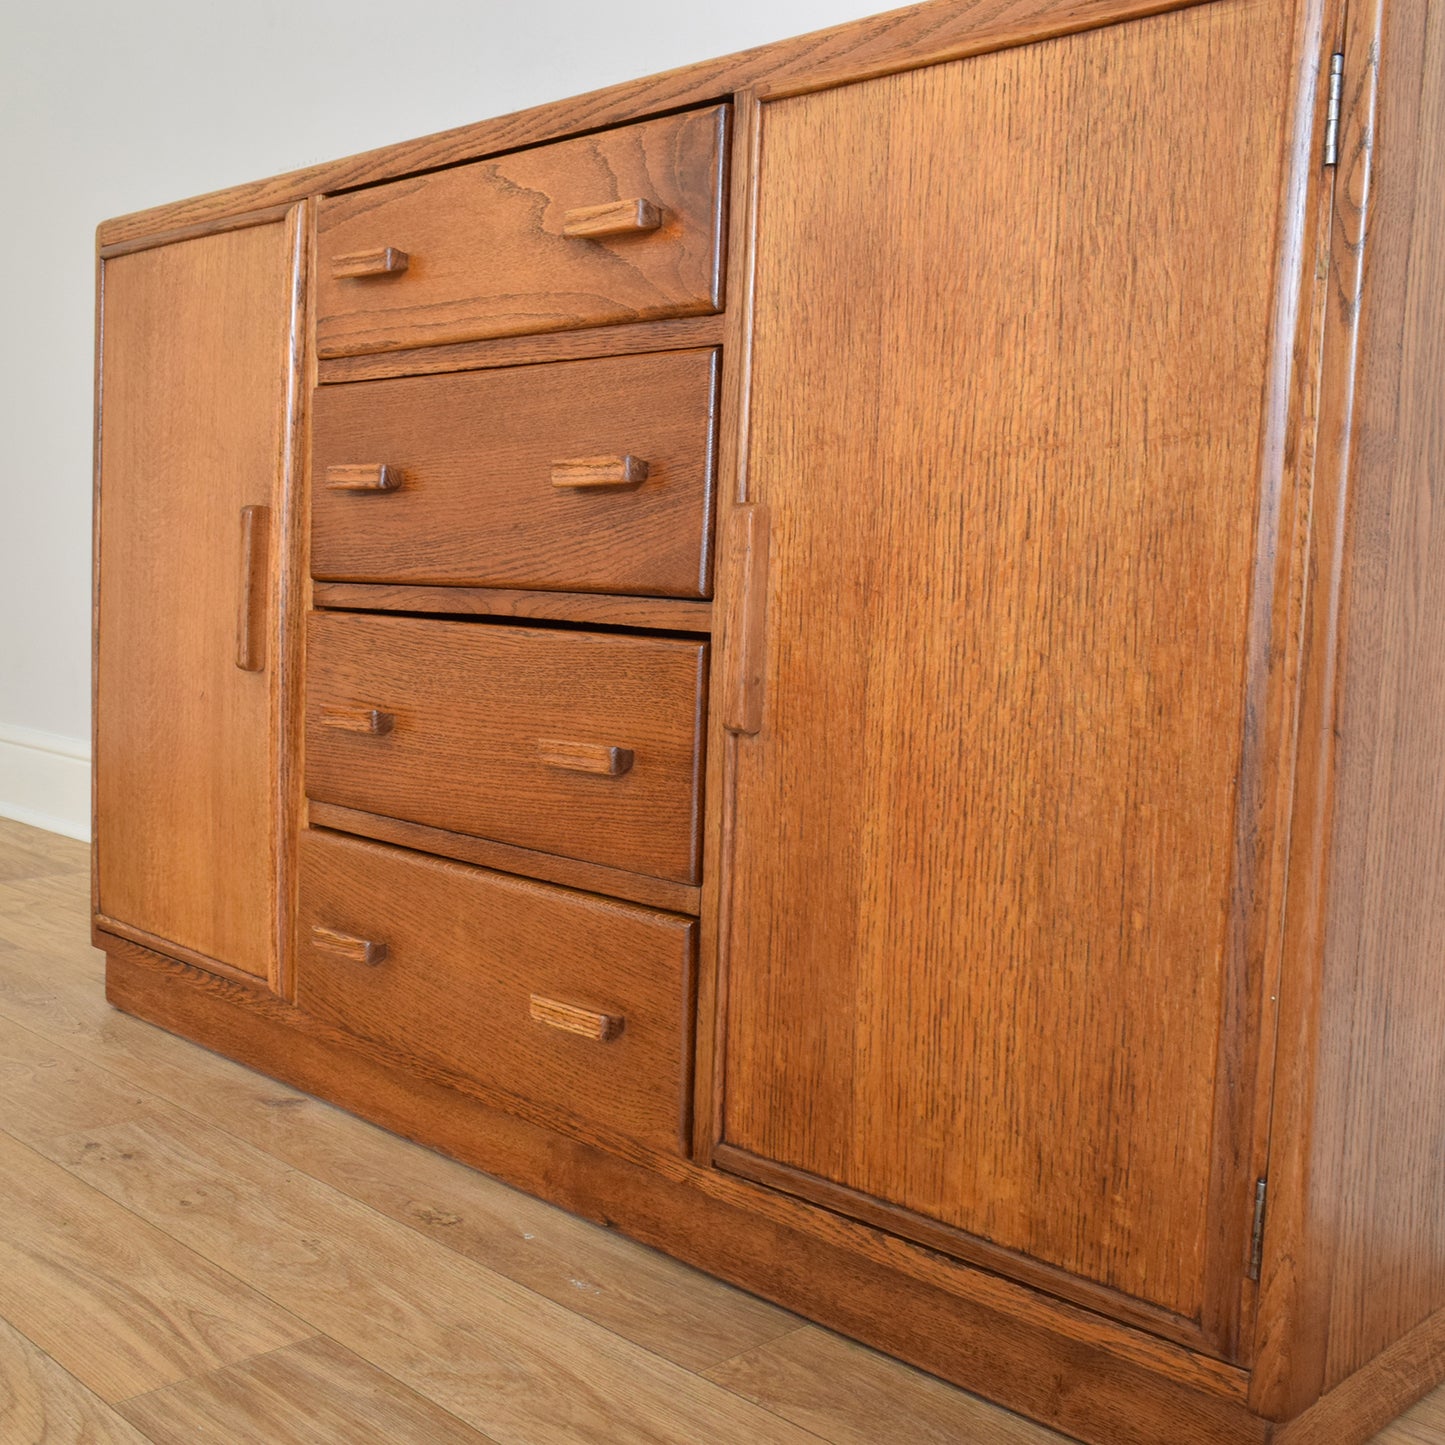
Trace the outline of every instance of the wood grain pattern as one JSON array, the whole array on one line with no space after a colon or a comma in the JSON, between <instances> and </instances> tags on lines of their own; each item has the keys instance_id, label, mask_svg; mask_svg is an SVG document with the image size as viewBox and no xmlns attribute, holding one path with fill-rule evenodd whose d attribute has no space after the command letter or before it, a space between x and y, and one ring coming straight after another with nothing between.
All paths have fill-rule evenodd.
<instances>
[{"instance_id":1,"label":"wood grain pattern","mask_svg":"<svg viewBox=\"0 0 1445 1445\"><path fill-rule=\"evenodd\" d=\"M1191 1445L1263 1445L1267 1429L1245 1412L1243 1374L978 1272L940 1266L937 1257L681 1161L645 1166L558 1136L326 1041L295 1024L293 1014L266 996L127 948L107 961L107 990L113 1002L219 1050L240 1053L268 1072L333 1099L588 1217L606 1220L634 1236L872 1343L1044 1419L1094 1445L1157 1445L1160 1440L1189 1440ZM187 976L200 987L178 986Z\"/></svg>"},{"instance_id":2,"label":"wood grain pattern","mask_svg":"<svg viewBox=\"0 0 1445 1445\"><path fill-rule=\"evenodd\" d=\"M329 803L683 883L696 883L702 718L705 714L706 645L684 640L317 612L308 627L307 796ZM538 756L537 739L557 736L630 749L635 763L622 777L594 777L551 768ZM396 727L384 736L370 737L325 728L320 711L342 705L376 706L396 716Z\"/></svg>"},{"instance_id":3,"label":"wood grain pattern","mask_svg":"<svg viewBox=\"0 0 1445 1445\"><path fill-rule=\"evenodd\" d=\"M1277 1431L1274 1445L1327 1445L1370 1438L1419 1399L1435 1383L1445 1379L1445 1308L1428 1317L1342 1380ZM1429 1429L1419 1436L1403 1422L1379 1435L1379 1442L1431 1440L1438 1431ZM1445 1394L1437 1390L1428 1403L1426 1418L1433 1416L1438 1430L1445 1431Z\"/></svg>"},{"instance_id":4,"label":"wood grain pattern","mask_svg":"<svg viewBox=\"0 0 1445 1445\"><path fill-rule=\"evenodd\" d=\"M447 373L477 369L577 360L653 352L685 350L716 345L722 340L725 324L723 316L711 315L654 322L610 325L593 328L409 349L400 353L376 353L319 360L316 373L321 384Z\"/></svg>"},{"instance_id":5,"label":"wood grain pattern","mask_svg":"<svg viewBox=\"0 0 1445 1445\"><path fill-rule=\"evenodd\" d=\"M9 1324L0 1319L0 1425L14 1440L33 1445L151 1445L142 1435Z\"/></svg>"},{"instance_id":6,"label":"wood grain pattern","mask_svg":"<svg viewBox=\"0 0 1445 1445\"><path fill-rule=\"evenodd\" d=\"M328 478L312 505L312 571L316 579L704 597L710 589L714 413L718 356L714 351L691 351L322 387L315 397L314 469ZM385 496L331 490L331 474L340 466L384 462L399 484ZM627 476L596 464L601 453L640 460Z\"/></svg>"},{"instance_id":7,"label":"wood grain pattern","mask_svg":"<svg viewBox=\"0 0 1445 1445\"><path fill-rule=\"evenodd\" d=\"M1437 939L1445 923L1445 783L1439 767L1445 694L1445 547L1437 517L1445 468L1445 408L1438 381L1445 365L1445 201L1439 182L1445 109L1445 16L1432 8L1368 4L1350 8L1345 45L1345 112L1331 243L1325 411L1321 418L1318 588L1310 603L1317 676L1310 714L1313 770L1300 807L1299 895L1292 923L1295 970L1285 996L1303 1087L1292 1090L1279 1127L1308 1146L1287 1156L1300 1207L1287 1213L1272 1263L1284 1283L1261 1390L1261 1403L1286 1415L1297 1412L1445 1306L1445 1223L1439 1210L1445 1172L1436 1144L1445 1125L1445 1078L1439 1045L1445 1012ZM1436 1358L1411 1381L1419 1392L1441 1377L1445 1361Z\"/></svg>"},{"instance_id":8,"label":"wood grain pattern","mask_svg":"<svg viewBox=\"0 0 1445 1445\"><path fill-rule=\"evenodd\" d=\"M1200 0L930 0L910 7L585 94L572 99L492 119L109 220L98 229L98 242L107 248L185 227L220 225L233 215L525 147L636 119L638 115L708 103L720 95L768 82L776 86L825 86L1108 25L1127 18L1184 8Z\"/></svg>"},{"instance_id":9,"label":"wood grain pattern","mask_svg":"<svg viewBox=\"0 0 1445 1445\"><path fill-rule=\"evenodd\" d=\"M712 606L709 602L586 594L521 591L517 590L334 583L320 582L313 587L313 603L318 608L521 618L668 631L706 633L712 629Z\"/></svg>"},{"instance_id":10,"label":"wood grain pattern","mask_svg":"<svg viewBox=\"0 0 1445 1445\"><path fill-rule=\"evenodd\" d=\"M707 1372L708 1377L837 1445L876 1445L879 1441L900 1439L900 1422L905 1419L907 1445L1042 1445L1059 1440L1054 1433L975 1397L962 1394L927 1376L890 1366L874 1353L840 1337L809 1327L725 1361Z\"/></svg>"},{"instance_id":11,"label":"wood grain pattern","mask_svg":"<svg viewBox=\"0 0 1445 1445\"><path fill-rule=\"evenodd\" d=\"M686 1124L689 1089L695 922L323 832L302 837L301 946L296 1005L307 1013L470 1078L504 1101L519 1096L567 1132L632 1138L652 1147L677 1151ZM536 1024L536 995L617 1023L596 1035L606 1046ZM317 927L385 945L379 966L364 968L313 941Z\"/></svg>"},{"instance_id":12,"label":"wood grain pattern","mask_svg":"<svg viewBox=\"0 0 1445 1445\"><path fill-rule=\"evenodd\" d=\"M27 1055L27 1113L52 1131L135 1117L134 1101L147 1096L157 1111L189 1110L413 1230L432 1244L477 1261L654 1352L697 1371L797 1327L796 1318L657 1253L596 1227L169 1034L111 1010L103 997L103 959L84 942L83 844L57 839L56 859L71 867L72 884L21 904L0 892L0 915L15 926L0 949L0 1018L20 1024L51 1046L47 1053ZM0 873L22 867L33 845L48 845L47 836L0 820ZM86 1080L100 1067L119 1081L114 1104L100 1102ZM8 1070L0 1089L11 1119L20 1095ZM8 1052L16 1032L0 1028ZM70 947L53 940L74 936Z\"/></svg>"},{"instance_id":13,"label":"wood grain pattern","mask_svg":"<svg viewBox=\"0 0 1445 1445\"><path fill-rule=\"evenodd\" d=\"M146 1224L5 1133L0 1133L0 1205L7 1225L0 1243L0 1314L100 1398L111 1402L304 1337L311 1332L279 1307L219 1269L208 1266L161 1229ZM168 1299L165 1310L156 1307L156 1297Z\"/></svg>"},{"instance_id":14,"label":"wood grain pattern","mask_svg":"<svg viewBox=\"0 0 1445 1445\"><path fill-rule=\"evenodd\" d=\"M311 825L395 845L491 869L671 911L695 915L699 912L700 890L696 887L439 829L315 801L308 807Z\"/></svg>"},{"instance_id":15,"label":"wood grain pattern","mask_svg":"<svg viewBox=\"0 0 1445 1445\"><path fill-rule=\"evenodd\" d=\"M773 513L763 731L737 745L724 1140L1193 1318L1242 1271L1247 1241L1208 1216L1206 1201L1221 1152L1212 1119L1223 980L1264 391L1292 24L1277 5L1231 3L764 107L748 497ZM1161 156L1202 145L1239 183L1222 196L1202 171L1161 165ZM880 478L864 506L840 507L832 478ZM939 246L967 240L967 272L939 271ZM875 425L842 431L829 418L867 414Z\"/></svg>"},{"instance_id":16,"label":"wood grain pattern","mask_svg":"<svg viewBox=\"0 0 1445 1445\"><path fill-rule=\"evenodd\" d=\"M319 1336L121 1403L118 1410L156 1445L191 1445L198 1440L250 1440L271 1445L395 1445L399 1442L423 1442L427 1445L487 1445L491 1438L460 1422L453 1415L329 1339Z\"/></svg>"},{"instance_id":17,"label":"wood grain pattern","mask_svg":"<svg viewBox=\"0 0 1445 1445\"><path fill-rule=\"evenodd\" d=\"M724 106L636 124L323 200L318 209L318 252L322 259L318 297L317 342L319 355L330 356L703 313L721 308L721 211L728 109ZM658 212L658 226L572 231L573 212L640 196ZM363 277L336 274L329 257L395 245L411 257L405 273Z\"/></svg>"},{"instance_id":18,"label":"wood grain pattern","mask_svg":"<svg viewBox=\"0 0 1445 1445\"><path fill-rule=\"evenodd\" d=\"M178 1112L175 1117L64 1136L50 1147L66 1169L231 1273L264 1291L362 1359L494 1440L582 1445L611 1438L618 1420L646 1420L644 1438L672 1445L710 1445L722 1438L766 1445L814 1445L812 1436L697 1376L650 1355L468 1260L419 1247L415 1234L216 1130ZM220 1198L210 1182L225 1180Z\"/></svg>"},{"instance_id":19,"label":"wood grain pattern","mask_svg":"<svg viewBox=\"0 0 1445 1445\"><path fill-rule=\"evenodd\" d=\"M98 911L263 978L274 972L278 841L273 784L278 735L276 675L237 669L237 622L244 610L250 622L249 660L279 655L280 590L274 573L247 598L238 563L237 518L242 507L279 505L285 476L294 266L287 224L274 222L105 262L99 486L96 800Z\"/></svg>"}]
</instances>

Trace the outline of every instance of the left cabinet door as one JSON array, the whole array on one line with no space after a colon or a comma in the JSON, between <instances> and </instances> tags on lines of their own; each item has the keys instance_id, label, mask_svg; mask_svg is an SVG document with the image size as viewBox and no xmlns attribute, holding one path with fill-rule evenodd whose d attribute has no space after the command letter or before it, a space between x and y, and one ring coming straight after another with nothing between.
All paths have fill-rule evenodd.
<instances>
[{"instance_id":1,"label":"left cabinet door","mask_svg":"<svg viewBox=\"0 0 1445 1445\"><path fill-rule=\"evenodd\" d=\"M198 964L279 984L284 779L283 587L300 381L301 227L299 210L283 219L110 257L101 268L96 655L96 897L98 926Z\"/></svg>"}]
</instances>

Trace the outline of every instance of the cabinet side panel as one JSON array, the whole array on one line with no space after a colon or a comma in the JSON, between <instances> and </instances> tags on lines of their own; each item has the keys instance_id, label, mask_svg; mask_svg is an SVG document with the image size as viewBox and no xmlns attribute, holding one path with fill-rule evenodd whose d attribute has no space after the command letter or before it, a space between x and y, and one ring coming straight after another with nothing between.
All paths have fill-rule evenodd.
<instances>
[{"instance_id":1,"label":"cabinet side panel","mask_svg":"<svg viewBox=\"0 0 1445 1445\"><path fill-rule=\"evenodd\" d=\"M1333 1248L1325 1388L1330 1388L1445 1304L1445 665L1445 26L1445 5L1375 0L1353 9L1349 86L1366 85L1369 58L1379 39L1379 86L1360 322L1336 760L1336 784L1321 1009L1313 1210ZM1340 185L1349 185L1363 157L1343 155Z\"/></svg>"},{"instance_id":2,"label":"cabinet side panel","mask_svg":"<svg viewBox=\"0 0 1445 1445\"><path fill-rule=\"evenodd\" d=\"M1248 622L1291 36L1289 7L1242 0L765 106L759 210L749 494L772 518L762 730L737 742L735 855L728 939L723 1142L1197 1319L1210 1283L1212 1124L1248 644ZM1248 1245L1235 1239L1229 1265L1242 1274Z\"/></svg>"},{"instance_id":3,"label":"cabinet side panel","mask_svg":"<svg viewBox=\"0 0 1445 1445\"><path fill-rule=\"evenodd\" d=\"M273 769L276 724L272 672L278 666L276 556L284 452L293 278L287 225L276 222L118 257L105 262L100 463L97 707L97 909L105 917L259 977L272 975L275 951L276 803Z\"/></svg>"}]
</instances>

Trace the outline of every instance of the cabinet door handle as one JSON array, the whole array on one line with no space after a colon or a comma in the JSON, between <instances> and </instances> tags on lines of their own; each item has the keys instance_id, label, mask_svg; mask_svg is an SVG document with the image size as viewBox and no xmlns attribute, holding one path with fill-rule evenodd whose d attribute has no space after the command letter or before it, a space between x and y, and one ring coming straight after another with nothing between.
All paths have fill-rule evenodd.
<instances>
[{"instance_id":1,"label":"cabinet door handle","mask_svg":"<svg viewBox=\"0 0 1445 1445\"><path fill-rule=\"evenodd\" d=\"M268 574L269 534L269 507L254 505L241 508L241 583L236 645L236 666L247 672L263 672L265 665L266 601Z\"/></svg>"},{"instance_id":2,"label":"cabinet door handle","mask_svg":"<svg viewBox=\"0 0 1445 1445\"><path fill-rule=\"evenodd\" d=\"M559 740L539 740L537 745L540 761L553 768L599 775L617 777L629 771L633 765L634 755L632 750L616 746Z\"/></svg>"},{"instance_id":3,"label":"cabinet door handle","mask_svg":"<svg viewBox=\"0 0 1445 1445\"><path fill-rule=\"evenodd\" d=\"M322 707L320 714L321 725L333 729L374 736L382 736L391 732L396 724L394 714L375 708L357 707Z\"/></svg>"},{"instance_id":4,"label":"cabinet door handle","mask_svg":"<svg viewBox=\"0 0 1445 1445\"><path fill-rule=\"evenodd\" d=\"M530 999L530 1016L536 1022L600 1042L610 1041L622 1033L625 1021L623 1016L590 1010L573 1004L533 994Z\"/></svg>"},{"instance_id":5,"label":"cabinet door handle","mask_svg":"<svg viewBox=\"0 0 1445 1445\"><path fill-rule=\"evenodd\" d=\"M646 480L650 470L648 462L629 454L566 459L554 461L551 466L551 479L553 487L577 489L636 485Z\"/></svg>"},{"instance_id":6,"label":"cabinet door handle","mask_svg":"<svg viewBox=\"0 0 1445 1445\"><path fill-rule=\"evenodd\" d=\"M400 274L408 269L410 259L408 253L393 247L386 246L371 250L336 256L331 259L331 275L338 279L359 279Z\"/></svg>"},{"instance_id":7,"label":"cabinet door handle","mask_svg":"<svg viewBox=\"0 0 1445 1445\"><path fill-rule=\"evenodd\" d=\"M653 231L661 227L662 209L651 201L641 198L630 198L593 206L573 208L566 211L563 220L563 234L571 238L594 239Z\"/></svg>"},{"instance_id":8,"label":"cabinet door handle","mask_svg":"<svg viewBox=\"0 0 1445 1445\"><path fill-rule=\"evenodd\" d=\"M734 604L729 620L729 648L732 654L732 672L724 714L724 726L734 733L750 735L761 731L766 657L766 614L769 550L769 532L765 508L758 503L737 507L732 514L728 539L730 588Z\"/></svg>"},{"instance_id":9,"label":"cabinet door handle","mask_svg":"<svg viewBox=\"0 0 1445 1445\"><path fill-rule=\"evenodd\" d=\"M314 948L348 962L374 967L385 961L389 952L387 944L318 925L314 925L311 930L311 941Z\"/></svg>"},{"instance_id":10,"label":"cabinet door handle","mask_svg":"<svg viewBox=\"0 0 1445 1445\"><path fill-rule=\"evenodd\" d=\"M390 492L400 488L402 479L401 470L393 465L385 463L367 463L363 464L342 464L327 466L323 483L328 489L363 493Z\"/></svg>"}]
</instances>

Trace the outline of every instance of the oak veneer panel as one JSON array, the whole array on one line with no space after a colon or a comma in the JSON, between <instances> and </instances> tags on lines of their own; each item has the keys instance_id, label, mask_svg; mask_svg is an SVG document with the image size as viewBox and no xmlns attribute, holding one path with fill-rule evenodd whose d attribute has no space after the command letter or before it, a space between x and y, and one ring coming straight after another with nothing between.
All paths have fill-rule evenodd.
<instances>
[{"instance_id":1,"label":"oak veneer panel","mask_svg":"<svg viewBox=\"0 0 1445 1445\"><path fill-rule=\"evenodd\" d=\"M727 105L634 124L322 200L317 221L318 280L317 347L322 357L705 313L720 309ZM564 234L569 211L626 198L643 198L660 207L660 225L634 233L594 238ZM334 276L335 259L385 246L405 251L409 264L399 273L364 277Z\"/></svg>"},{"instance_id":2,"label":"oak veneer panel","mask_svg":"<svg viewBox=\"0 0 1445 1445\"><path fill-rule=\"evenodd\" d=\"M328 386L317 389L313 425L312 573L318 580L541 589L702 597L708 593L717 352L688 351ZM631 485L592 487L555 486L552 471L561 460L631 454L646 464L646 478ZM396 490L372 494L329 487L329 467L357 463L385 464L401 476Z\"/></svg>"},{"instance_id":3,"label":"oak veneer panel","mask_svg":"<svg viewBox=\"0 0 1445 1445\"><path fill-rule=\"evenodd\" d=\"M1217 1272L1242 1273L1248 1244L1211 1221L1205 1204L1224 1140L1212 1141L1259 462L1292 29L1286 6L1226 3L764 106L748 495L772 516L761 734L737 739L722 1139L1197 1320Z\"/></svg>"},{"instance_id":4,"label":"oak veneer panel","mask_svg":"<svg viewBox=\"0 0 1445 1445\"><path fill-rule=\"evenodd\" d=\"M237 667L237 631L246 599L242 567L242 508L278 503L289 442L286 412L294 276L287 224L277 222L119 257L104 263L99 469L96 796L99 912L258 977L274 969L277 872L274 670L279 648L279 587L264 577L268 670L249 673Z\"/></svg>"},{"instance_id":5,"label":"oak veneer panel","mask_svg":"<svg viewBox=\"0 0 1445 1445\"><path fill-rule=\"evenodd\" d=\"M306 756L308 797L324 802L685 883L696 883L706 644L685 640L352 614L316 613L309 618ZM545 762L539 744L547 740L621 747L633 753L632 767L615 778L561 768ZM396 719L390 731L374 736L327 724L328 709L379 709Z\"/></svg>"},{"instance_id":6,"label":"oak veneer panel","mask_svg":"<svg viewBox=\"0 0 1445 1445\"><path fill-rule=\"evenodd\" d=\"M567 1132L626 1136L656 1149L679 1151L686 1123L691 1067L693 979L696 925L693 920L333 834L307 831L302 838L296 1004L309 1014L474 1080L502 1099L519 1094ZM375 966L342 959L316 928L363 938L386 950ZM566 1007L618 1020L616 1037L586 1038L566 1028ZM536 998L552 1001L554 1025L537 1019Z\"/></svg>"},{"instance_id":7,"label":"oak veneer panel","mask_svg":"<svg viewBox=\"0 0 1445 1445\"><path fill-rule=\"evenodd\" d=\"M1342 341L1356 323L1359 345L1347 479L1348 513L1335 737L1333 823L1325 913L1311 1199L1311 1235L1326 1282L1327 1310L1301 1321L1310 1332L1323 1325L1324 1386L1331 1388L1445 1304L1445 985L1441 941L1445 936L1445 527L1445 111L1445 7L1373 1L1351 8L1346 126L1337 207L1337 275L1347 277L1352 244L1363 230L1365 244L1359 303L1336 282ZM1445 1374L1445 1353L1416 1375L1419 1391ZM1377 62L1380 88L1373 117L1368 113Z\"/></svg>"}]
</instances>

